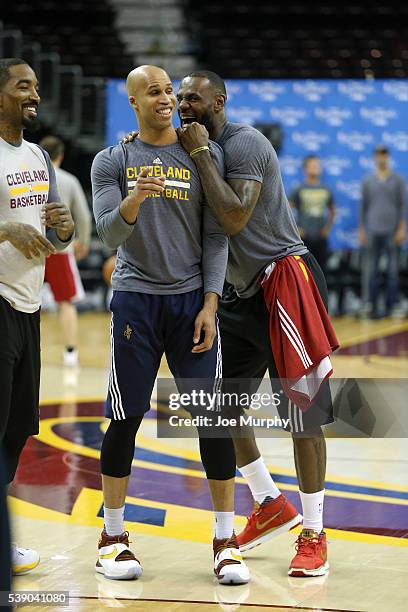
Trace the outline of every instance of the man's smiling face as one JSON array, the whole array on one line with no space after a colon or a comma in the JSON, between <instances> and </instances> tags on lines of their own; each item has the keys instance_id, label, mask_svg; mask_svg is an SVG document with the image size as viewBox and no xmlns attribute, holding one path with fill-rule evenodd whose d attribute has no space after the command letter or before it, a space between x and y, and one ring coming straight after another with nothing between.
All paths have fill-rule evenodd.
<instances>
[{"instance_id":1,"label":"man's smiling face","mask_svg":"<svg viewBox=\"0 0 408 612\"><path fill-rule=\"evenodd\" d=\"M8 70L10 77L0 92L0 118L12 127L19 129L27 128L30 129L35 129L38 125L37 115L40 98L38 91L38 82L34 71L26 64L11 65Z\"/></svg>"}]
</instances>

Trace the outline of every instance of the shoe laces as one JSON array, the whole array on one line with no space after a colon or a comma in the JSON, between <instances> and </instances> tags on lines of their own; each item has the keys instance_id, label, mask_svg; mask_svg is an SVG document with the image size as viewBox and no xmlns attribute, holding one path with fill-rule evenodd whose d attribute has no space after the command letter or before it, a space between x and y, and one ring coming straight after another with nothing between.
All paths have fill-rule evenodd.
<instances>
[{"instance_id":1,"label":"shoe laces","mask_svg":"<svg viewBox=\"0 0 408 612\"><path fill-rule=\"evenodd\" d=\"M252 523L258 516L259 512L272 500L272 498L268 496L260 503L254 500L254 504L253 509L251 515L247 517L247 519L248 523Z\"/></svg>"},{"instance_id":2,"label":"shoe laces","mask_svg":"<svg viewBox=\"0 0 408 612\"><path fill-rule=\"evenodd\" d=\"M109 544L118 543L123 543L127 545L131 543L129 539L129 531L125 531L121 534L112 536L108 536L109 542Z\"/></svg>"},{"instance_id":3,"label":"shoe laces","mask_svg":"<svg viewBox=\"0 0 408 612\"><path fill-rule=\"evenodd\" d=\"M226 539L218 544L216 550L216 554L220 553L222 550L230 548L239 548L238 544L236 540L236 536L234 532L231 537Z\"/></svg>"},{"instance_id":4,"label":"shoe laces","mask_svg":"<svg viewBox=\"0 0 408 612\"><path fill-rule=\"evenodd\" d=\"M254 504L252 511L252 512L247 518L248 523L249 523L253 522L261 507L261 505L259 502L255 501Z\"/></svg>"},{"instance_id":5,"label":"shoe laces","mask_svg":"<svg viewBox=\"0 0 408 612\"><path fill-rule=\"evenodd\" d=\"M297 539L295 543L296 553L305 556L309 556L311 557L316 555L316 549L319 544L319 535L314 535L310 537L306 537L300 534Z\"/></svg>"}]
</instances>

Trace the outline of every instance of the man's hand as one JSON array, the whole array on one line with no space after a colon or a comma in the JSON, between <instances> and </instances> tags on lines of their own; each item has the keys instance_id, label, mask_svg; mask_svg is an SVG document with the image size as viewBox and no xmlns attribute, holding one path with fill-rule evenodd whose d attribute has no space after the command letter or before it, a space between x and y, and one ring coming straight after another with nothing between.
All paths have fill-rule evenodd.
<instances>
[{"instance_id":1,"label":"man's hand","mask_svg":"<svg viewBox=\"0 0 408 612\"><path fill-rule=\"evenodd\" d=\"M196 122L194 122L181 128L177 128L177 132L180 143L187 152L188 153L199 147L204 146L208 146L208 142L209 136L207 129L202 125Z\"/></svg>"},{"instance_id":2,"label":"man's hand","mask_svg":"<svg viewBox=\"0 0 408 612\"><path fill-rule=\"evenodd\" d=\"M165 185L165 177L164 175L156 177L148 175L151 170L151 167L146 167L138 175L134 189L131 195L134 198L140 203L144 201L144 199L150 195L159 195L164 191Z\"/></svg>"},{"instance_id":3,"label":"man's hand","mask_svg":"<svg viewBox=\"0 0 408 612\"><path fill-rule=\"evenodd\" d=\"M195 345L192 350L193 353L201 353L211 349L215 338L217 334L216 327L216 314L218 303L218 296L214 293L207 293L205 296L205 300L203 308L198 314L195 321L195 326L193 340ZM204 340L199 344L201 334L202 330L204 333Z\"/></svg>"},{"instance_id":4,"label":"man's hand","mask_svg":"<svg viewBox=\"0 0 408 612\"><path fill-rule=\"evenodd\" d=\"M55 229L59 239L66 242L72 235L74 231L74 224L71 213L67 205L59 202L52 202L44 205L42 209L42 221L47 227Z\"/></svg>"},{"instance_id":5,"label":"man's hand","mask_svg":"<svg viewBox=\"0 0 408 612\"><path fill-rule=\"evenodd\" d=\"M126 144L133 141L138 135L140 133L137 131L132 131L122 138L121 143Z\"/></svg>"},{"instance_id":6,"label":"man's hand","mask_svg":"<svg viewBox=\"0 0 408 612\"><path fill-rule=\"evenodd\" d=\"M134 189L129 194L122 202L120 205L120 213L123 219L129 224L135 224L139 210L142 203L148 196L160 195L165 190L165 176L163 175L156 177L152 176L148 176L150 171L153 170L151 166L143 169L137 177Z\"/></svg>"},{"instance_id":7,"label":"man's hand","mask_svg":"<svg viewBox=\"0 0 408 612\"><path fill-rule=\"evenodd\" d=\"M57 252L53 244L42 235L36 228L31 225L22 223L6 223L3 227L0 233L2 242L7 240L29 260L42 256L46 257Z\"/></svg>"},{"instance_id":8,"label":"man's hand","mask_svg":"<svg viewBox=\"0 0 408 612\"><path fill-rule=\"evenodd\" d=\"M326 239L328 238L330 231L330 227L325 226L321 229L320 233L321 237L325 238Z\"/></svg>"},{"instance_id":9,"label":"man's hand","mask_svg":"<svg viewBox=\"0 0 408 612\"><path fill-rule=\"evenodd\" d=\"M77 240L76 239L73 243L73 248L74 254L76 261L79 261L84 258L88 255L89 249L88 245L83 244L81 243Z\"/></svg>"}]
</instances>

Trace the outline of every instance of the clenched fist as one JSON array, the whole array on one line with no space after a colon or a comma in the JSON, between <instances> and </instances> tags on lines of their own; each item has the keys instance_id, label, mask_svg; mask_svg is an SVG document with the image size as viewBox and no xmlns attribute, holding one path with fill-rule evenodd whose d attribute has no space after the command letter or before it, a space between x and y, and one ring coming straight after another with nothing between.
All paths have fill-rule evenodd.
<instances>
[{"instance_id":1,"label":"clenched fist","mask_svg":"<svg viewBox=\"0 0 408 612\"><path fill-rule=\"evenodd\" d=\"M208 146L208 142L209 136L207 129L202 125L196 122L187 125L176 130L178 135L179 140L184 149L189 153L195 149L204 146Z\"/></svg>"},{"instance_id":2,"label":"clenched fist","mask_svg":"<svg viewBox=\"0 0 408 612\"><path fill-rule=\"evenodd\" d=\"M71 213L67 205L57 202L52 202L44 205L41 212L42 221L47 227L55 229L58 237L60 240L65 241L71 237L74 231L74 224Z\"/></svg>"}]
</instances>

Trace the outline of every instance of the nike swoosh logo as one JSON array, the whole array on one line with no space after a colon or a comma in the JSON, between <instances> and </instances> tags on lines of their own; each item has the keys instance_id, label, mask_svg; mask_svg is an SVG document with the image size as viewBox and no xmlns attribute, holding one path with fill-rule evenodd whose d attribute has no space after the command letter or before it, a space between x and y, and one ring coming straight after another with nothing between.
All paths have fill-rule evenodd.
<instances>
[{"instance_id":1,"label":"nike swoosh logo","mask_svg":"<svg viewBox=\"0 0 408 612\"><path fill-rule=\"evenodd\" d=\"M116 546L114 546L114 548L113 552L107 554L101 555L100 554L100 559L111 559L116 557L118 553Z\"/></svg>"},{"instance_id":2,"label":"nike swoosh logo","mask_svg":"<svg viewBox=\"0 0 408 612\"><path fill-rule=\"evenodd\" d=\"M241 555L236 555L235 553L231 552L231 556L234 557L232 558L238 561L242 561L243 559Z\"/></svg>"},{"instance_id":3,"label":"nike swoosh logo","mask_svg":"<svg viewBox=\"0 0 408 612\"><path fill-rule=\"evenodd\" d=\"M280 515L280 511L274 515L267 520L265 522L261 523L258 521L256 522L256 526L258 530L261 530L274 520L276 518Z\"/></svg>"}]
</instances>

